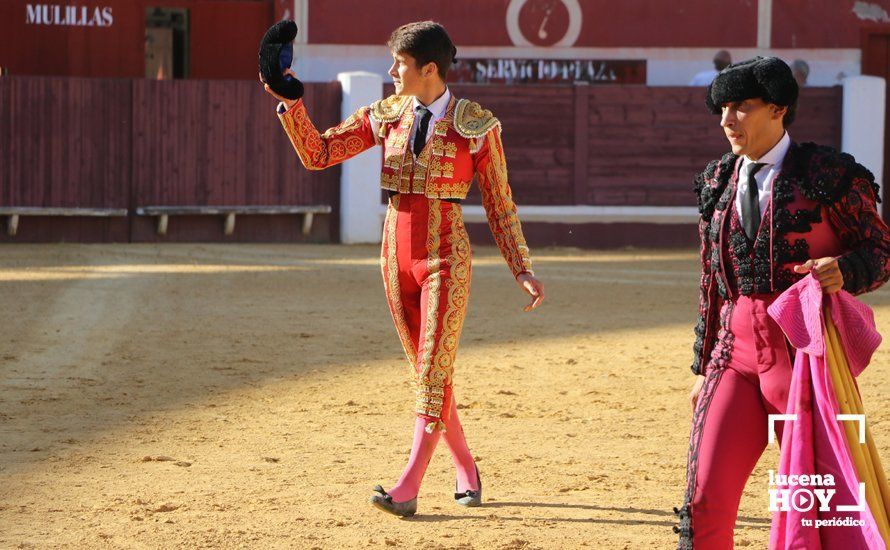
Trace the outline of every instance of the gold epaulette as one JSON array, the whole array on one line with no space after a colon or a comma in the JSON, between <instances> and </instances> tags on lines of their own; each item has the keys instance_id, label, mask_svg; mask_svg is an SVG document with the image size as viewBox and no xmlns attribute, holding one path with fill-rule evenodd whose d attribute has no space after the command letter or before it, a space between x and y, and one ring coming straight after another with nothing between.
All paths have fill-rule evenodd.
<instances>
[{"instance_id":1,"label":"gold epaulette","mask_svg":"<svg viewBox=\"0 0 890 550\"><path fill-rule=\"evenodd\" d=\"M406 106L411 98L410 96L405 96L393 95L375 102L370 106L370 117L379 123L392 123L399 119Z\"/></svg>"},{"instance_id":2,"label":"gold epaulette","mask_svg":"<svg viewBox=\"0 0 890 550\"><path fill-rule=\"evenodd\" d=\"M461 136L467 138L476 138L484 136L492 129L500 125L499 120L488 110L484 109L477 103L464 99L460 99L455 107L454 122L454 127Z\"/></svg>"}]
</instances>

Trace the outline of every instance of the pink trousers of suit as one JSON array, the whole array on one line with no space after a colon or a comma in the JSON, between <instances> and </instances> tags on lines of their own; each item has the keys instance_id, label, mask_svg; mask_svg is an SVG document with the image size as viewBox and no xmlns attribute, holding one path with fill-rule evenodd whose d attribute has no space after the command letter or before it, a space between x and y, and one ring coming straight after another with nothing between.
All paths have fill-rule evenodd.
<instances>
[{"instance_id":1,"label":"pink trousers of suit","mask_svg":"<svg viewBox=\"0 0 890 550\"><path fill-rule=\"evenodd\" d=\"M768 415L785 413L792 372L791 356L782 330L768 314L767 309L775 299L775 295L742 296L724 304L721 313L726 318L725 325L731 335L723 339L714 351L714 357L728 352L729 358L725 368L708 369L705 383L697 403L695 416L702 419L699 445L690 452L697 453L697 460L690 460L696 470L692 473L695 483L691 504L694 521L693 537L694 548L702 550L733 549L733 532L743 488L768 442ZM776 423L777 437L781 440L782 426Z\"/></svg>"}]
</instances>

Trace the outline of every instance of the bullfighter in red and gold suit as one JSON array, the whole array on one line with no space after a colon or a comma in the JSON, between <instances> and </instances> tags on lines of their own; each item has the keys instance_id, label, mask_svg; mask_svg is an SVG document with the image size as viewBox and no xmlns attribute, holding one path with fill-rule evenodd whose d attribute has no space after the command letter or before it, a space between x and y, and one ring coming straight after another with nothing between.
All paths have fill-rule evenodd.
<instances>
[{"instance_id":1,"label":"bullfighter in red and gold suit","mask_svg":"<svg viewBox=\"0 0 890 550\"><path fill-rule=\"evenodd\" d=\"M408 466L396 486L387 491L378 485L370 501L377 507L400 516L414 515L421 480L440 436L444 436L458 471L455 499L460 505L475 506L481 504L481 481L459 423L452 381L455 357L468 302L471 270L470 242L462 219L461 204L476 176L487 218L496 242L515 279L533 299L525 310L536 308L543 299L543 285L532 275L530 258L508 182L500 124L491 112L468 100L455 98L445 85L445 77L456 50L442 27L430 21L405 25L395 31L389 41L394 60L391 70L397 94L360 109L335 128L319 133L301 101L283 101L278 116L304 167L317 171L340 163L378 144L384 147L380 186L390 193L382 240L381 265L388 304L416 384L414 444Z\"/></svg>"}]
</instances>

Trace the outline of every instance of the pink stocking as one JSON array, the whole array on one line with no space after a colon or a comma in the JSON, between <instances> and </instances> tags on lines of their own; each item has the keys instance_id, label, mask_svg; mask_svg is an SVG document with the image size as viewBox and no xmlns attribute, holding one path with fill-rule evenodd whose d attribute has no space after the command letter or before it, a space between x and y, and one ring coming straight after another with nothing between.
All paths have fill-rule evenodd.
<instances>
[{"instance_id":1,"label":"pink stocking","mask_svg":"<svg viewBox=\"0 0 890 550\"><path fill-rule=\"evenodd\" d=\"M446 430L444 436L446 444L450 452L457 471L457 478L458 486L456 492L463 492L469 489L478 490L477 478L474 459L468 448L465 436L457 414L456 400L452 395L449 418L444 421Z\"/></svg>"},{"instance_id":2,"label":"pink stocking","mask_svg":"<svg viewBox=\"0 0 890 550\"><path fill-rule=\"evenodd\" d=\"M407 466L397 484L391 489L387 491L395 502L404 502L415 498L418 494L420 486L428 465L433 455L441 434L441 430L433 430L431 434L426 432L426 427L429 421L423 418L417 417L415 424L413 445Z\"/></svg>"}]
</instances>

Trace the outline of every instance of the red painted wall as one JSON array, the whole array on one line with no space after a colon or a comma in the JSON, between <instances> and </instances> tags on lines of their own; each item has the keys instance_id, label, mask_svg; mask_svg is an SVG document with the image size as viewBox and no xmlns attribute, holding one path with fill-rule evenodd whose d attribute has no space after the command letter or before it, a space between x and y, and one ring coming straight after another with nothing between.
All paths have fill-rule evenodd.
<instances>
[{"instance_id":1,"label":"red painted wall","mask_svg":"<svg viewBox=\"0 0 890 550\"><path fill-rule=\"evenodd\" d=\"M292 0L58 0L41 4L34 0L1 0L0 5L0 63L10 74L140 78L144 76L144 15L146 6L189 8L190 42L190 78L253 79L256 72L256 50L262 34L275 19L294 16ZM686 0L677 3L660 0L577 0L582 18L576 47L755 47L757 27L757 2L753 0ZM309 0L309 23L303 30L312 44L383 44L396 26L413 20L434 19L445 24L458 46L512 46L508 30L509 0L329 0ZM858 48L860 28L880 18L890 18L890 0L863 2L852 0L773 0L772 42L775 48ZM571 20L565 2L526 1L513 18L522 35L534 45L550 46L565 35ZM76 6L92 14L95 9L109 9L114 21L110 27L89 27L27 24L27 5Z\"/></svg>"},{"instance_id":2,"label":"red painted wall","mask_svg":"<svg viewBox=\"0 0 890 550\"><path fill-rule=\"evenodd\" d=\"M619 3L612 0L578 0L583 17L581 33L575 45L581 47L709 47L717 45L742 47L756 43L756 3L745 0L685 0L681 2L666 2L662 0L627 0ZM309 43L384 44L391 31L403 23L431 18L442 23L458 46L508 46L513 44L507 30L508 0L432 0L421 2L410 0L309 0ZM518 24L524 35L536 45L550 45L564 35L568 25L568 10L559 2L543 26L547 38L539 39L545 14L544 8L552 3L539 0L528 0L519 12ZM733 18L724 17L730 10Z\"/></svg>"},{"instance_id":3,"label":"red painted wall","mask_svg":"<svg viewBox=\"0 0 890 550\"><path fill-rule=\"evenodd\" d=\"M106 0L86 2L77 5L86 7L91 11L96 8L111 7L114 18L111 27L83 27L28 24L26 6L32 2L7 1L0 3L0 35L3 39L0 43L0 63L13 75L123 76L143 76L144 71L142 46L144 29L142 5L132 1Z\"/></svg>"},{"instance_id":4,"label":"red painted wall","mask_svg":"<svg viewBox=\"0 0 890 550\"><path fill-rule=\"evenodd\" d=\"M576 0L582 12L582 27L575 47L755 47L757 36L757 0L686 0L679 2L660 0ZM430 0L422 2L410 0L309 0L309 43L354 44L382 44L395 27L410 21L433 19L444 24L458 46L509 46L513 44L507 30L507 16L510 0ZM890 14L890 0L871 0L867 2L852 0L773 0L772 43L775 48L854 48L859 47L858 28ZM542 0L527 0L519 11L518 24L526 38L536 45L550 45L565 33L570 19L565 2L557 2L548 15L547 9L553 2ZM547 37L542 39L538 33L543 28Z\"/></svg>"},{"instance_id":5,"label":"red painted wall","mask_svg":"<svg viewBox=\"0 0 890 550\"><path fill-rule=\"evenodd\" d=\"M5 0L0 3L0 66L4 67L13 75L53 75L103 77L144 77L145 6L188 8L189 12L190 41L190 78L253 79L257 72L256 55L260 38L274 20L276 5L272 0L85 0L74 2L60 2L51 5L86 7L89 14L96 9L109 8L114 20L110 26L84 26L29 24L27 20L27 5L37 5L35 1Z\"/></svg>"},{"instance_id":6,"label":"red painted wall","mask_svg":"<svg viewBox=\"0 0 890 550\"><path fill-rule=\"evenodd\" d=\"M869 0L865 3L854 0L775 0L773 11L772 46L778 48L860 48L860 29L876 22L871 17L887 17L890 12L890 0Z\"/></svg>"}]
</instances>

